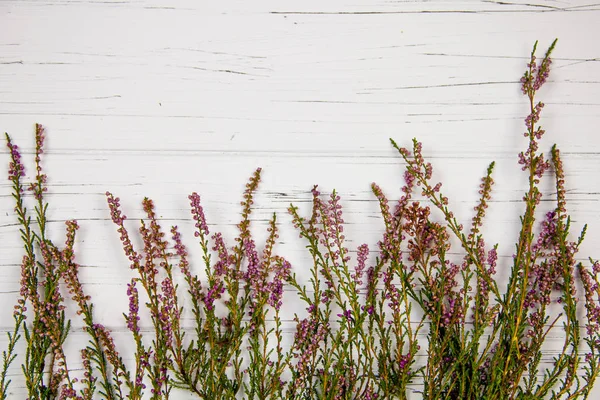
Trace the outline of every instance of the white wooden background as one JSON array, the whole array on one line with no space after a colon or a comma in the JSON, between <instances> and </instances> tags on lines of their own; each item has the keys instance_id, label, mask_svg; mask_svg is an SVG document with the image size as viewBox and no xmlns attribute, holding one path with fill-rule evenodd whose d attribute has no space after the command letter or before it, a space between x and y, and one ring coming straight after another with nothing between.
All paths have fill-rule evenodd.
<instances>
[{"instance_id":1,"label":"white wooden background","mask_svg":"<svg viewBox=\"0 0 600 400\"><path fill-rule=\"evenodd\" d=\"M95 301L97 319L114 330L119 347L130 343L121 313L127 310L126 285L131 275L105 201L106 189L121 197L124 211L133 220L143 217L140 202L145 195L153 198L165 226L179 224L187 245L195 249L187 197L192 191L200 192L211 229L233 238L244 183L256 167L263 166L263 180L257 197L254 217L256 234L262 237L268 216L276 210L283 229L278 249L291 260L300 276L307 266L303 245L289 228L288 203L299 203L306 212L311 186L318 183L324 192L336 188L342 197L352 250L364 241L374 246L382 227L369 183L376 180L393 199L400 195L402 165L387 138L409 147L412 136L419 138L460 219L469 221L480 178L491 159L497 162L495 191L487 220L488 243L499 242L503 268L509 267L526 180L517 165L517 153L527 145L522 135L527 106L518 84L534 41L540 39L540 56L555 37L559 37L551 79L539 97L546 103L542 118L547 134L540 146L547 151L556 141L564 154L569 204L576 230L589 223L588 237L580 255L600 257L600 131L600 5L589 1L384 0L276 1L56 0L0 1L0 131L9 133L32 161L34 122L48 127L45 164L49 177L51 237L62 240L65 219L76 218L81 226L76 246L86 289ZM4 350L12 309L19 287L19 264L22 254L8 181L0 181L0 347ZM12 397L25 398L18 361L13 371ZM73 350L86 342L79 320L74 316ZM289 303L285 308L288 321L301 308ZM2 151L1 174L7 176L8 154ZM552 199L552 184L548 179L544 184ZM287 301L294 302L293 292L286 292ZM70 368L81 366L75 357ZM290 335L295 324L285 324Z\"/></svg>"}]
</instances>

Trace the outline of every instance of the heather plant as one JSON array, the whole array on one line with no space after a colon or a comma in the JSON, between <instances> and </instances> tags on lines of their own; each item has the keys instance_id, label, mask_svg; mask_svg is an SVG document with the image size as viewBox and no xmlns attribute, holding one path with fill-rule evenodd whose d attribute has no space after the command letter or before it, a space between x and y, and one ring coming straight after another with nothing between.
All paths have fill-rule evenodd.
<instances>
[{"instance_id":1,"label":"heather plant","mask_svg":"<svg viewBox=\"0 0 600 400\"><path fill-rule=\"evenodd\" d=\"M425 399L587 398L599 372L600 358L600 262L590 259L588 267L576 257L585 235L585 225L576 240L570 239L571 221L566 209L565 175L559 149L553 145L548 158L538 148L544 132L539 123L543 104L536 95L548 79L555 40L538 63L535 45L520 84L529 104L529 114L525 120L527 147L517 158L528 178L520 229L505 288L495 277L499 267L498 244L486 243L482 233L488 203L492 197L494 163L490 164L481 182L473 217L466 227L451 210L450 204L415 138L410 150L391 141L406 166L401 197L392 203L375 182L371 187L382 217L382 236L374 250L366 242L350 250L345 235L342 201L338 193L322 194L317 185L312 188L312 211L306 218L293 203L288 209L292 223L308 251L308 265L298 265L293 272L290 263L275 251L279 228L275 213L269 221L265 243L258 244L251 230L252 204L263 171L257 169L246 185L241 204L241 218L233 245L227 245L222 233L210 231L198 193L189 196L194 235L201 252L200 269L194 264L177 226L163 228L150 198L142 199L144 216L135 232L121 209L120 199L107 191L108 208L133 276L127 285L128 307L122 316L134 342L132 362L125 362L117 350L111 333L94 319L94 306L81 281L75 255L77 221L67 220L64 244L59 248L47 236L46 176L41 169L45 130L36 124L35 178L27 185L19 148L6 136L10 156L9 175L24 252L21 268L21 291L14 310L14 329L9 333L0 379L0 399L9 397L9 368L17 359L18 342L24 338L25 353L20 363L29 399L164 399L175 398L181 389L202 399L406 399L415 389ZM80 351L82 372L68 367L65 353L71 322L64 311L72 306L82 321L90 343ZM294 316L296 327L290 345L285 344L282 308L284 285L292 287L306 312ZM556 189L554 209L541 212L541 180L550 175ZM544 360L544 344L553 331L564 342L550 363ZM29 201L33 203L33 214L25 207Z\"/></svg>"}]
</instances>

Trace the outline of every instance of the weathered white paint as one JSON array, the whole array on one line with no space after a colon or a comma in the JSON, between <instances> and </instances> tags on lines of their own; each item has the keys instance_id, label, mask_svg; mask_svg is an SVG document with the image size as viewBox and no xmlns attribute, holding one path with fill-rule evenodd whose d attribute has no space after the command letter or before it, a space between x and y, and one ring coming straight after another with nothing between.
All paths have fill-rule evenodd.
<instances>
[{"instance_id":1,"label":"weathered white paint","mask_svg":"<svg viewBox=\"0 0 600 400\"><path fill-rule=\"evenodd\" d=\"M555 141L564 152L569 205L576 231L589 222L588 236L580 257L600 256L599 172L600 168L600 45L600 5L577 1L382 1L351 2L346 0L287 2L269 0L214 2L147 0L125 1L0 1L0 130L9 132L31 161L34 122L42 123L49 129L45 165L50 178L50 235L60 241L65 218L76 218L81 226L77 244L85 287L96 303L96 317L115 331L120 347L129 342L121 314L127 308L125 286L130 273L102 194L108 189L121 197L125 213L133 220L142 216L140 202L145 195L153 198L165 225L180 224L188 246L194 246L187 197L192 190L201 193L211 227L233 238L243 184L258 165L265 169L254 215L256 232L261 236L270 213L277 211L283 229L278 249L291 259L300 275L307 256L290 227L286 209L291 201L306 205L312 185L318 182L324 191L336 188L342 196L351 248L363 242L374 244L382 228L369 184L376 180L392 198L399 196L402 167L388 140L389 136L407 147L416 135L422 142L459 218L469 221L479 179L490 160L497 160L495 195L487 219L488 243L499 242L505 268L513 249L525 180L516 163L516 154L527 145L521 134L527 109L518 84L533 42L539 38L541 50L559 37L551 79L540 95L547 105L542 120L548 132L541 146L548 150ZM22 256L7 181L0 183L0 302L0 347L4 349L11 310L19 284L19 262ZM80 367L75 351L87 342L74 315L72 368ZM11 388L14 398L25 397L17 363ZM6 176L8 158L4 151L1 174ZM288 321L296 310L292 304L285 307ZM291 334L295 324L288 322L285 329Z\"/></svg>"}]
</instances>

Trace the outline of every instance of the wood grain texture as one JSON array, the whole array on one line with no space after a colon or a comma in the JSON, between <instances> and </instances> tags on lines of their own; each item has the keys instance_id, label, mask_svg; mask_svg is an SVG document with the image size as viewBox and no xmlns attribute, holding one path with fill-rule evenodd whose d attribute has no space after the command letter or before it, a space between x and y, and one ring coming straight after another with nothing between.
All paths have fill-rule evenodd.
<instances>
[{"instance_id":1,"label":"wood grain texture","mask_svg":"<svg viewBox=\"0 0 600 400\"><path fill-rule=\"evenodd\" d=\"M318 183L324 192L337 188L344 206L351 249L364 242L374 246L383 228L369 184L376 180L393 199L399 197L403 167L388 138L408 147L413 136L419 139L458 216L469 221L479 180L491 160L497 161L495 191L487 219L488 243L498 242L505 269L513 251L526 179L517 166L517 153L527 145L522 135L527 106L518 84L535 39L543 50L558 36L551 79L539 96L546 103L541 122L548 131L541 145L547 150L556 142L564 155L568 195L575 231L587 222L590 228L579 257L600 256L600 138L598 130L600 123L600 4L576 0L534 1L346 0L286 2L270 0L208 2L152 0L120 1L48 0L44 1L0 1L0 130L8 132L24 150L26 160L32 160L34 122L49 128L45 164L49 176L50 236L62 241L65 219L76 218L81 226L77 244L85 287L97 304L97 318L117 333L119 346L129 343L121 313L127 309L125 284L131 276L103 196L108 189L121 197L125 213L133 220L142 217L141 200L145 195L153 198L164 225L180 225L187 245L194 245L187 195L193 191L201 194L211 228L233 238L244 183L258 165L264 169L253 221L257 235L263 238L267 220L274 210L282 223L279 248L300 274L308 259L285 211L291 201L307 210L311 186ZM19 288L19 264L22 254L8 181L0 181L0 333L0 347L4 349L14 300ZM15 364L11 389L14 398L25 398L19 365ZM79 320L74 315L73 350L86 342ZM290 336L294 328L291 318L301 305L286 304L286 330ZM1 174L7 174L8 156L4 150ZM544 188L552 200L552 183L546 180ZM548 350L549 360L557 347Z\"/></svg>"}]
</instances>

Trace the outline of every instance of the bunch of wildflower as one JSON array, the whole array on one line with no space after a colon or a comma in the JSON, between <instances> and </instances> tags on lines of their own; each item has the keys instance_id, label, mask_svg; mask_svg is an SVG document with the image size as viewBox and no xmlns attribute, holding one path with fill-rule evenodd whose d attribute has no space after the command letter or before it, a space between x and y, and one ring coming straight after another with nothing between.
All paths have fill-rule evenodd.
<instances>
[{"instance_id":1,"label":"bunch of wildflower","mask_svg":"<svg viewBox=\"0 0 600 400\"><path fill-rule=\"evenodd\" d=\"M498 244L491 246L483 238L482 229L494 182L492 162L479 186L479 199L468 231L453 214L440 182L433 181L433 165L425 161L422 144L415 139L411 151L392 142L406 164L402 194L392 210L383 190L374 182L371 187L385 224L374 261L367 243L356 246L354 258L347 244L341 197L334 191L324 197L316 186L312 187L312 214L304 219L293 204L289 209L295 227L307 244L310 259L308 287L292 272L290 262L273 251L279 235L275 214L268 223L266 243L260 249L250 231L253 200L260 181L261 168L257 169L245 187L235 246L229 248L220 232L210 234L199 194L193 192L189 197L196 238L201 246L206 282L196 275L177 226L170 227L169 241L158 220L153 201L146 197L141 204L146 215L138 229L144 248L134 249L118 197L106 192L108 205L131 269L137 273L127 286L128 312L123 314L135 343L135 368L128 371L108 329L94 320L91 299L84 292L74 251L77 221L67 221L64 249L60 250L46 237L47 179L41 164L46 131L38 124L35 131L35 179L27 186L19 148L6 136L10 155L9 176L25 251L21 266L21 287L14 313L15 329L9 332L0 383L0 399L8 397L8 369L16 357L16 342L23 336L27 343L22 369L29 398L124 399L169 399L174 388L185 389L203 399L229 400L241 396L250 399L373 399L406 398L414 381L421 377L423 398L477 399L482 398L586 398L600 371L600 262L591 260L589 268L576 257L586 232L585 226L576 241L569 240L571 220L567 213L564 165L556 145L547 159L538 147L545 132L539 124L544 104L535 97L550 75L552 44L539 64L533 51L520 85L529 102L529 115L524 119L529 146L519 154L519 163L528 176L528 188L523 198L525 206L506 290L502 292L494 278L499 265ZM71 325L64 312L69 295L85 323L90 345L81 351L83 380L72 375L63 348ZM306 306L306 317L295 316L296 330L290 350L284 350L281 314L285 283L292 286ZM553 169L557 207L539 217L540 181ZM194 334L182 327L184 312L176 272L185 280L194 318ZM561 324L563 345L550 364L544 362L543 343ZM151 340L142 334L139 303L147 306L154 331ZM427 334L425 365L417 365L422 333ZM32 193L33 213L27 211L25 187ZM418 186L425 201L418 201L412 191ZM285 383L286 370L292 377ZM584 323L579 317L585 308Z\"/></svg>"},{"instance_id":2,"label":"bunch of wildflower","mask_svg":"<svg viewBox=\"0 0 600 400\"><path fill-rule=\"evenodd\" d=\"M170 228L172 244L167 241L157 219L152 200L145 198L142 205L147 216L139 230L144 246L141 252L135 251L124 223L126 217L121 213L119 199L107 192L107 198L113 221L117 226L125 254L130 260L132 269L137 270L139 277L133 279L128 287L129 311L125 318L136 342L136 375L134 391L141 397L144 375L152 384L151 393L154 398L167 396L173 387L186 388L204 398L230 398L241 389L243 377L241 350L245 335L249 333L249 347L254 348L251 375L262 365L260 375L264 378L259 387L247 388L248 393L268 393L276 399L283 387L280 378L285 365L283 353L279 311L282 303L283 285L289 274L290 264L283 258L272 253L277 236L274 216L269 227L269 237L261 257L257 251L249 229L252 200L260 178L259 168L247 184L242 205L242 220L238 226L240 231L236 247L228 248L220 232L211 236L199 195L194 192L189 197L192 217L196 228L195 235L201 246L207 279L205 284L193 272L177 226ZM175 264L182 274L190 294L196 327L196 337L185 336L180 323L184 310L178 296L174 273ZM151 346L146 345L139 328L139 304L138 283L144 288L148 299L147 305L155 330L155 336ZM275 330L267 328L267 307L273 308L276 326ZM276 339L275 349L270 347L267 335L275 332ZM223 300L227 315L222 316L218 304ZM211 249L217 256L213 263ZM244 316L251 317L244 322Z\"/></svg>"},{"instance_id":3,"label":"bunch of wildflower","mask_svg":"<svg viewBox=\"0 0 600 400\"><path fill-rule=\"evenodd\" d=\"M29 397L36 398L43 396L54 396L62 398L91 398L95 392L97 379L94 375L94 370L98 370L102 376L101 382L106 398L117 399L114 387L119 386L119 382L111 381L105 354L109 349L103 347L95 328L90 299L84 292L78 276L80 267L75 261L74 251L75 233L78 228L77 221L67 221L65 248L61 251L46 237L47 211L48 205L45 200L47 178L42 167L42 157L45 138L45 129L36 123L35 132L35 179L27 187L33 194L35 219L37 224L33 225L24 200L24 183L25 171L18 148L7 134L7 145L11 154L9 177L13 184L13 194L16 201L15 211L19 221L26 253L22 260L20 297L15 312L15 331L9 334L9 351L5 355L0 398L6 398L8 385L5 376L8 367L16 355L12 354L21 329L27 342L25 362L22 366ZM78 394L75 388L78 378L71 376L63 348L71 323L65 316L65 300L60 291L61 280L77 306L77 315L83 315L86 328L92 339L89 347L84 350L84 364L89 366L82 382L84 387ZM33 318L30 325L25 324L27 303L31 304ZM108 343L112 343L109 333L105 329L103 335ZM114 367L115 374L119 374L118 369L122 363ZM92 362L97 364L97 368L92 368Z\"/></svg>"}]
</instances>

